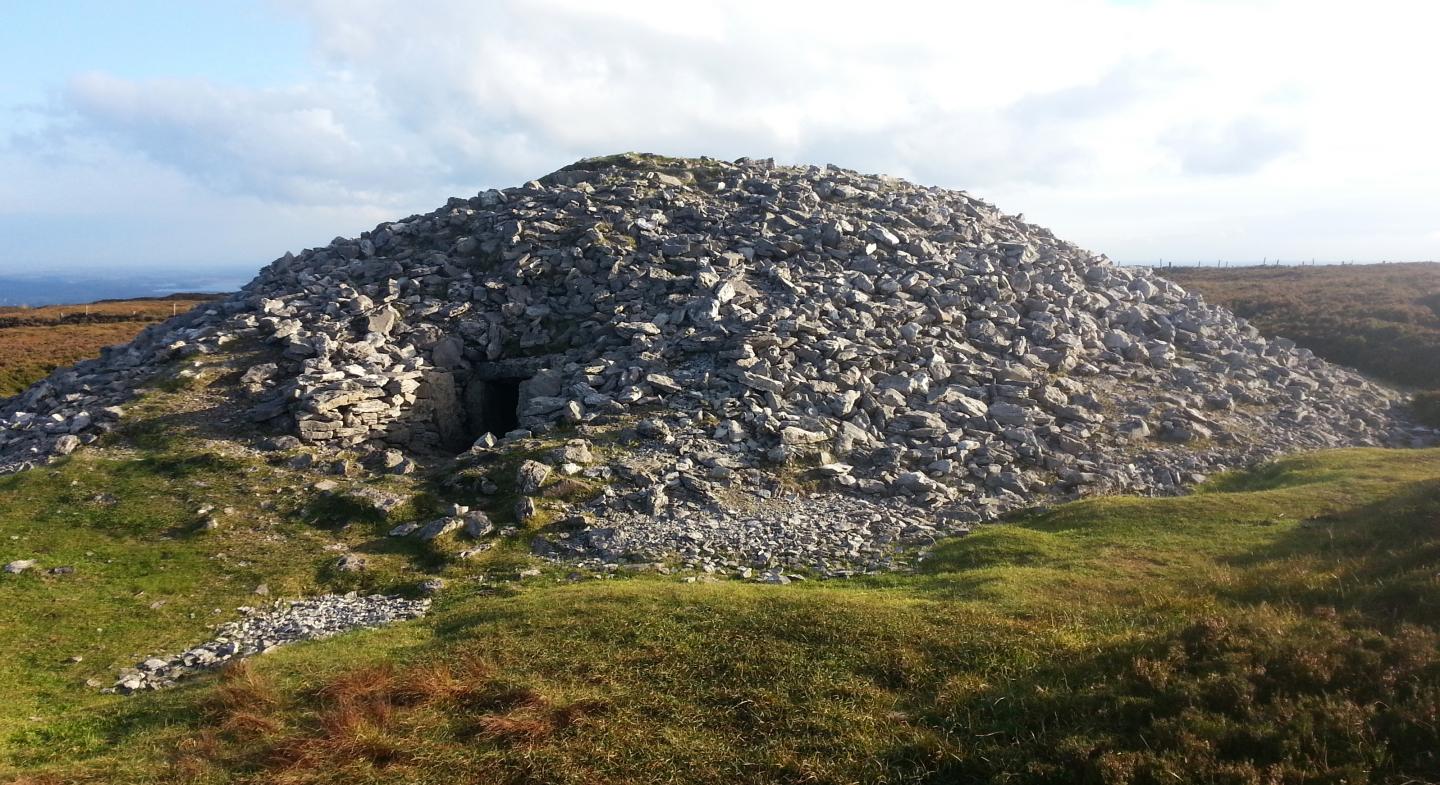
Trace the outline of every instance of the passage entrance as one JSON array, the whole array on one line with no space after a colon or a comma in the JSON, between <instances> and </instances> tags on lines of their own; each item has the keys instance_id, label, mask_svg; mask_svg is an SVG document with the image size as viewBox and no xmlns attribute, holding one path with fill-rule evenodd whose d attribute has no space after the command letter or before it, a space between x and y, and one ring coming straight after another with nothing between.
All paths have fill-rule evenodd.
<instances>
[{"instance_id":1,"label":"passage entrance","mask_svg":"<svg viewBox=\"0 0 1440 785\"><path fill-rule=\"evenodd\" d=\"M517 428L519 423L518 410L520 395L520 386L525 378L495 378L491 379L474 379L467 385L465 403L467 426L473 440L488 433L500 437Z\"/></svg>"}]
</instances>

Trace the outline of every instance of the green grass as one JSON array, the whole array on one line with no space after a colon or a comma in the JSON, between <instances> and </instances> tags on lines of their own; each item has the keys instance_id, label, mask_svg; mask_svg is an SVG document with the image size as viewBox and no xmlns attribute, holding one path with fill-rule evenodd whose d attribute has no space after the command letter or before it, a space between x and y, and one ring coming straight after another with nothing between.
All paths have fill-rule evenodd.
<instances>
[{"instance_id":1,"label":"green grass","mask_svg":"<svg viewBox=\"0 0 1440 785\"><path fill-rule=\"evenodd\" d=\"M194 500L215 497L246 474L226 464L81 461L0 483L0 560L28 555L82 566L71 578L30 576L0 581L0 693L0 760L33 782L1098 782L1349 783L1434 781L1440 761L1440 451L1347 450L1290 458L1249 473L1221 476L1193 496L1169 499L1101 498L1030 514L935 547L917 574L770 587L729 581L686 584L671 576L565 578L557 572L504 588L457 579L424 621L288 648L168 693L127 698L97 696L82 680L199 638L209 608L240 604L260 579L294 592L323 588L316 545L333 530L279 522L275 541L236 529L234 540L179 534ZM97 511L85 501L102 484L124 501ZM214 556L243 546L247 568ZM412 563L396 561L391 582L403 585ZM173 602L153 613L144 602L159 595Z\"/></svg>"},{"instance_id":2,"label":"green grass","mask_svg":"<svg viewBox=\"0 0 1440 785\"><path fill-rule=\"evenodd\" d=\"M459 542L422 543L384 536L397 521L432 518L443 501L430 492L425 478L385 478L366 482L415 495L412 501L386 516L343 495L317 492L311 486L325 475L296 472L242 451L220 448L199 433L210 416L187 417L176 413L182 398L204 388L208 373L186 385L168 386L127 407L126 426L101 449L86 449L50 467L0 478L0 565L18 559L37 559L40 567L21 575L0 575L0 775L7 756L39 745L81 754L108 744L95 723L111 708L127 703L85 683L112 684L118 670L155 654L179 651L206 638L212 625L236 618L235 607L329 591L414 592L419 583L435 574L465 577L497 565L513 569L515 542L462 564L447 564L444 551L459 549ZM339 545L367 555L370 568L356 575L333 570ZM207 517L221 524L210 532L200 528ZM48 574L55 567L72 567L71 574ZM263 583L269 596L254 594Z\"/></svg>"},{"instance_id":3,"label":"green grass","mask_svg":"<svg viewBox=\"0 0 1440 785\"><path fill-rule=\"evenodd\" d=\"M336 538L298 520L300 489L269 467L245 467L228 460L199 455L123 460L82 457L61 468L0 480L0 561L24 558L39 559L42 568L73 566L74 574L51 576L35 571L0 582L0 634L6 639L6 656L0 659L0 691L9 699L0 715L0 736L106 700L75 687L89 677L111 683L115 670L152 654L193 643L215 621L232 618L234 605L265 601L252 593L263 582L277 595L294 595L322 589L315 574L336 556L322 549ZM213 532L199 531L199 508L214 504L222 528ZM272 490L281 507L275 512L261 511L250 495L260 488ZM104 493L116 498L113 504L94 499ZM66 662L72 654L84 657L82 664Z\"/></svg>"},{"instance_id":4,"label":"green grass","mask_svg":"<svg viewBox=\"0 0 1440 785\"><path fill-rule=\"evenodd\" d=\"M650 153L628 152L584 159L563 167L560 172L580 170L589 171L612 169L631 170L653 170L676 176L682 180L704 182L720 178L726 170L715 160L702 158L681 158Z\"/></svg>"}]
</instances>

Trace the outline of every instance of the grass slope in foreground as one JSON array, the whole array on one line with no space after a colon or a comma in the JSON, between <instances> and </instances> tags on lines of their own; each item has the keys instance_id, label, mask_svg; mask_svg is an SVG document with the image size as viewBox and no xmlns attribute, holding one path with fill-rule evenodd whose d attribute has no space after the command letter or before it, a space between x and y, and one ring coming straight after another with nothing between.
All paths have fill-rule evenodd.
<instances>
[{"instance_id":1,"label":"grass slope in foreground","mask_svg":"<svg viewBox=\"0 0 1440 785\"><path fill-rule=\"evenodd\" d=\"M76 456L68 464L0 481L0 560L28 555L81 567L71 580L32 574L0 579L0 774L25 782L355 783L359 782L752 783L801 782L1412 783L1435 782L1440 762L1440 451L1335 451L1287 459L1253 472L1220 477L1189 498L1104 498L1065 505L938 546L921 574L785 586L681 582L669 576L581 577L555 571L503 584L456 581L424 621L287 648L170 692L127 698L100 695L82 684L145 652L171 649L202 637L211 609L240 605L257 580L288 593L334 588L317 546L332 533L292 521L249 540L176 535L187 493L240 504L276 479L269 472L138 450L128 459ZM124 491L119 503L95 510L87 501L99 486ZM408 580L402 569L374 580Z\"/></svg>"}]
</instances>

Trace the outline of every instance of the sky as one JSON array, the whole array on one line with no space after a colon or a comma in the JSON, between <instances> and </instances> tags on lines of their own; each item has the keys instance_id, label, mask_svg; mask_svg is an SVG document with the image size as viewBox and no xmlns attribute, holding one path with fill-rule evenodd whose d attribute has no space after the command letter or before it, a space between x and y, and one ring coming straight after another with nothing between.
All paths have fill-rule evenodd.
<instances>
[{"instance_id":1,"label":"sky","mask_svg":"<svg viewBox=\"0 0 1440 785\"><path fill-rule=\"evenodd\" d=\"M1440 29L1440 4L1383 0L1019 0L978 2L721 0L317 0L208 2L0 0L0 274L88 269L247 268L490 188L517 185L584 157L627 151L839 165L967 191L1119 262L1274 259L1409 260L1440 258L1440 103L1435 98L1434 30Z\"/></svg>"}]
</instances>

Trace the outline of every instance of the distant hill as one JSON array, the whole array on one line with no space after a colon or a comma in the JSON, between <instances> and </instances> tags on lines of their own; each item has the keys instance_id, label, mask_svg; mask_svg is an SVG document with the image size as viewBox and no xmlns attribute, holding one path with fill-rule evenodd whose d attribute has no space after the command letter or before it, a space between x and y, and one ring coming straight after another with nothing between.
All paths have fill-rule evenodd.
<instances>
[{"instance_id":1,"label":"distant hill","mask_svg":"<svg viewBox=\"0 0 1440 785\"><path fill-rule=\"evenodd\" d=\"M1156 271L1251 321L1262 332L1291 339L1327 360L1353 367L1380 379L1401 385L1429 389L1440 388L1440 262L1342 266L1160 269Z\"/></svg>"}]
</instances>

